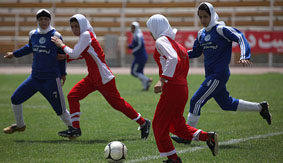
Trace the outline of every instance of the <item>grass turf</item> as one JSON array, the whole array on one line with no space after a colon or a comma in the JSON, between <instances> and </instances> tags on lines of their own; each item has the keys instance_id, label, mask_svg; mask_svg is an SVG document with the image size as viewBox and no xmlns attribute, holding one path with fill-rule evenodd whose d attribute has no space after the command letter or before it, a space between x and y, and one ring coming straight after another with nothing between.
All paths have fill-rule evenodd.
<instances>
[{"instance_id":1,"label":"grass turf","mask_svg":"<svg viewBox=\"0 0 283 163\"><path fill-rule=\"evenodd\" d=\"M56 132L67 129L52 109L49 104L39 92L23 104L24 111L24 117L27 128L25 132L8 135L2 132L0 135L0 162L88 162L106 162L103 156L103 150L107 143L114 140L120 140L127 146L128 150L127 162L134 162L139 159L149 163L161 162L167 158L160 158L155 142L152 130L147 141L140 139L140 133L137 129L138 125L134 122L112 108L101 95L99 92L94 92L81 101L81 122L82 136L75 141L70 141L58 136ZM226 142L232 139L240 139L253 137L253 139L237 143L225 144L220 145L219 155L214 158L204 142L194 142L190 145L174 144L177 151L185 152L178 154L184 162L274 162L283 162L283 115L282 111L283 101L283 75L279 74L262 74L260 75L232 75L227 85L228 90L233 97L251 101L259 102L265 100L269 102L271 112L273 116L272 126L270 126L260 117L259 113L253 112L226 112L221 109L212 98L202 109L202 114L197 127L205 131L216 131L219 135L219 142ZM122 97L126 99L132 106L146 118L152 120L157 102L159 98L159 94L154 94L152 86L148 92L141 91L141 83L135 78L129 75L116 75L116 83ZM14 91L28 75L0 75L1 84L0 85L0 126L3 128L14 122L14 117L11 108L10 97ZM189 95L192 96L204 79L203 75L188 75L189 87ZM74 84L78 82L85 75L68 75L67 80L63 88L65 97ZM280 133L274 136L254 137L258 135L268 135L266 134ZM189 100L183 116L187 117ZM158 79L157 75L151 75L155 83ZM199 147L204 146L205 148L194 151L189 151Z\"/></svg>"}]
</instances>

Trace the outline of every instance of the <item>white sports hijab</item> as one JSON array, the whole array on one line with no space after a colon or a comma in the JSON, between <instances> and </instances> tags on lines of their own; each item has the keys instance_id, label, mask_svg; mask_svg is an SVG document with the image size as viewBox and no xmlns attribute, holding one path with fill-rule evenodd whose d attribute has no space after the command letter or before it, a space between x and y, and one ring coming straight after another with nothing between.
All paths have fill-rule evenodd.
<instances>
[{"instance_id":1,"label":"white sports hijab","mask_svg":"<svg viewBox=\"0 0 283 163\"><path fill-rule=\"evenodd\" d=\"M90 31L94 34L95 38L96 36L96 35L93 29L93 28L89 22L84 15L80 14L76 14L71 17L72 18L76 18L76 19L78 22L80 26L80 34L82 34L84 32L89 30Z\"/></svg>"},{"instance_id":2,"label":"white sports hijab","mask_svg":"<svg viewBox=\"0 0 283 163\"><path fill-rule=\"evenodd\" d=\"M148 20L146 24L148 28L152 34L155 40L162 36L167 36L173 40L174 40L176 35L177 29L172 29L171 25L170 25L168 20L167 19L167 18L162 15L158 14L154 14L156 15L151 16Z\"/></svg>"},{"instance_id":3,"label":"white sports hijab","mask_svg":"<svg viewBox=\"0 0 283 163\"><path fill-rule=\"evenodd\" d=\"M141 31L140 26L138 22L132 22L132 24L130 25L135 26L135 30L133 34L138 36L139 35L143 36L143 35Z\"/></svg>"},{"instance_id":4,"label":"white sports hijab","mask_svg":"<svg viewBox=\"0 0 283 163\"><path fill-rule=\"evenodd\" d=\"M47 17L51 19L51 15L49 11L46 9L41 9L37 11L36 16L37 20L40 18L41 17ZM53 29L54 29L51 25L50 23L49 26L45 29L40 28L38 20L37 22L37 31L41 34L45 34L52 30Z\"/></svg>"},{"instance_id":5,"label":"white sports hijab","mask_svg":"<svg viewBox=\"0 0 283 163\"><path fill-rule=\"evenodd\" d=\"M212 27L213 27L218 24L223 25L224 25L226 24L222 21L218 21L219 17L217 13L215 11L213 5L207 2L202 2L198 7L199 9L200 5L204 4L207 5L211 14L211 19L209 24L206 28L205 26L206 31L210 31Z\"/></svg>"}]
</instances>

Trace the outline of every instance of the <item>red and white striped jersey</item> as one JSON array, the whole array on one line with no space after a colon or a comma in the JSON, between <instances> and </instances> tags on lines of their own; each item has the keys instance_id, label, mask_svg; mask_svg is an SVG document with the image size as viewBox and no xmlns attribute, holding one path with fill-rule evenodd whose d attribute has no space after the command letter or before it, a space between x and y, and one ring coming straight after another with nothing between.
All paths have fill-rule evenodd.
<instances>
[{"instance_id":1,"label":"red and white striped jersey","mask_svg":"<svg viewBox=\"0 0 283 163\"><path fill-rule=\"evenodd\" d=\"M64 47L64 52L68 55L70 60L75 59L85 59L87 65L88 71L90 77L93 81L95 83L98 85L105 84L112 80L114 76L110 69L107 65L105 61L105 55L99 43L96 39L94 35L91 31L86 31L81 34L78 43L74 46L74 50L69 47Z\"/></svg>"},{"instance_id":2,"label":"red and white striped jersey","mask_svg":"<svg viewBox=\"0 0 283 163\"><path fill-rule=\"evenodd\" d=\"M180 44L174 40L166 36L160 36L156 41L156 45L154 56L154 58L159 68L159 76L168 80L168 83L174 84L181 85L187 84L187 80L186 80L189 69L189 58L187 52L187 50Z\"/></svg>"}]
</instances>

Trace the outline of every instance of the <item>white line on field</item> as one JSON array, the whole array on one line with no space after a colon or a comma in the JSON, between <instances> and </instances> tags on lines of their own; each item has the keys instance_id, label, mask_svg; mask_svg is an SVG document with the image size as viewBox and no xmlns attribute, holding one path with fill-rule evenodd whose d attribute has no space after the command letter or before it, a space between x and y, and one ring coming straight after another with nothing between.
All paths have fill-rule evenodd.
<instances>
[{"instance_id":1,"label":"white line on field","mask_svg":"<svg viewBox=\"0 0 283 163\"><path fill-rule=\"evenodd\" d=\"M235 144L251 140L263 138L279 135L282 135L283 133L283 132L274 132L276 133L271 133L263 135L259 135L253 136L246 138L233 139L223 142L219 142L219 145L228 145ZM157 159L162 157L160 156L147 156L139 159L134 160L130 160L126 162L129 163L134 163L139 162L152 160ZM176 152L179 153L189 153L206 148L208 147L206 146L199 146L191 148L190 148Z\"/></svg>"}]
</instances>

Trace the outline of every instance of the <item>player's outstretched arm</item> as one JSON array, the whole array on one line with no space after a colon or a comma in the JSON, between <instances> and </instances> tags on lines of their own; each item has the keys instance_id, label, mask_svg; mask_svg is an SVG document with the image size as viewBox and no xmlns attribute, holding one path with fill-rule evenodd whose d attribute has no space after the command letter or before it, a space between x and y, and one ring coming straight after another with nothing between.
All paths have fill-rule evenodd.
<instances>
[{"instance_id":1,"label":"player's outstretched arm","mask_svg":"<svg viewBox=\"0 0 283 163\"><path fill-rule=\"evenodd\" d=\"M241 60L240 60L236 63L241 64L245 67L248 66L250 66L252 63L249 61L251 60L243 59Z\"/></svg>"},{"instance_id":2,"label":"player's outstretched arm","mask_svg":"<svg viewBox=\"0 0 283 163\"><path fill-rule=\"evenodd\" d=\"M13 52L7 52L4 56L4 58L9 59L13 58L14 57Z\"/></svg>"},{"instance_id":3,"label":"player's outstretched arm","mask_svg":"<svg viewBox=\"0 0 283 163\"><path fill-rule=\"evenodd\" d=\"M52 36L51 39L51 41L55 43L57 47L63 48L61 47L64 46L64 44L62 40L56 37Z\"/></svg>"}]
</instances>

